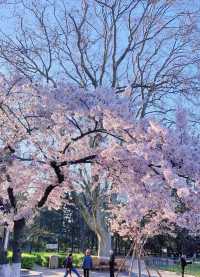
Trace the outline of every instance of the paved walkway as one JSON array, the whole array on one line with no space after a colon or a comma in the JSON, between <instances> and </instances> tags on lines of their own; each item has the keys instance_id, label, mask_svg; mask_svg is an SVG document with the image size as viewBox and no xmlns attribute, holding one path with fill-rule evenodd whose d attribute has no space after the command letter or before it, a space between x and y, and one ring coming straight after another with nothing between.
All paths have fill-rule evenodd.
<instances>
[{"instance_id":1,"label":"paved walkway","mask_svg":"<svg viewBox=\"0 0 200 277\"><path fill-rule=\"evenodd\" d=\"M64 275L65 270L64 269L48 270L50 269L37 268L37 271L39 271L43 273L43 277L63 277ZM159 271L161 275L159 276L155 271L151 271L151 277L178 277L182 276L176 273L164 271ZM109 273L105 272L96 272L92 271L90 275L92 277L108 277L110 276ZM126 277L129 275L126 273L121 273L117 276L120 277ZM142 277L149 277L147 273L145 272L144 271ZM132 276L133 277L138 277L137 273L133 273ZM185 275L185 277L193 277L195 276L189 275ZM83 275L81 270L78 272ZM71 275L74 277L77 275L73 274Z\"/></svg>"}]
</instances>

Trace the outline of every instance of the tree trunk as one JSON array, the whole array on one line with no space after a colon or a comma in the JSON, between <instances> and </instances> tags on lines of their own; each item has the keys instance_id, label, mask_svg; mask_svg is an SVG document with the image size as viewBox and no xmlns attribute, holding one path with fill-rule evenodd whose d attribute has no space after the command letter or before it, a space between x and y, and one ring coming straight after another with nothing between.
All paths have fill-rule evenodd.
<instances>
[{"instance_id":1,"label":"tree trunk","mask_svg":"<svg viewBox=\"0 0 200 277\"><path fill-rule=\"evenodd\" d=\"M91 229L96 234L98 242L98 256L102 256L107 257L110 255L111 245L111 235L107 227L105 222L101 224L101 225L96 222L95 221L97 220L93 220L88 223L87 219L86 221Z\"/></svg>"},{"instance_id":2,"label":"tree trunk","mask_svg":"<svg viewBox=\"0 0 200 277\"><path fill-rule=\"evenodd\" d=\"M21 263L21 246L23 234L23 232L25 225L25 219L23 218L14 222L13 237L13 242L12 247L13 251L12 266L12 276L19 277L20 277Z\"/></svg>"},{"instance_id":3,"label":"tree trunk","mask_svg":"<svg viewBox=\"0 0 200 277\"><path fill-rule=\"evenodd\" d=\"M94 232L96 233L98 241L98 256L102 256L109 257L110 255L110 251L112 246L111 243L111 235L108 229L105 218L105 213L99 209L98 209L95 215L94 220Z\"/></svg>"},{"instance_id":4,"label":"tree trunk","mask_svg":"<svg viewBox=\"0 0 200 277\"><path fill-rule=\"evenodd\" d=\"M9 232L7 228L5 228L4 233L4 238L0 239L0 276L3 277L10 277L10 265L7 258L7 250L8 240Z\"/></svg>"},{"instance_id":5,"label":"tree trunk","mask_svg":"<svg viewBox=\"0 0 200 277\"><path fill-rule=\"evenodd\" d=\"M105 220L105 216L104 212L98 210L92 218L85 218L86 223L87 223L92 231L94 231L97 237L98 243L98 256L108 257L110 255L111 245L111 235L109 231Z\"/></svg>"},{"instance_id":6,"label":"tree trunk","mask_svg":"<svg viewBox=\"0 0 200 277\"><path fill-rule=\"evenodd\" d=\"M141 263L141 258L142 257L138 256L138 276L141 277L142 276Z\"/></svg>"},{"instance_id":7,"label":"tree trunk","mask_svg":"<svg viewBox=\"0 0 200 277\"><path fill-rule=\"evenodd\" d=\"M0 245L0 276L3 277L10 277L10 265L7 258L7 251L4 250L4 244L2 239L1 238Z\"/></svg>"},{"instance_id":8,"label":"tree trunk","mask_svg":"<svg viewBox=\"0 0 200 277\"><path fill-rule=\"evenodd\" d=\"M129 271L129 275L127 276L131 277L132 275L133 268L135 255L134 256L134 252L133 252L131 260L131 265Z\"/></svg>"},{"instance_id":9,"label":"tree trunk","mask_svg":"<svg viewBox=\"0 0 200 277\"><path fill-rule=\"evenodd\" d=\"M98 245L98 256L102 256L107 257L110 255L111 245L111 237L110 233L105 229L103 227L100 232L97 231L96 235L97 233Z\"/></svg>"},{"instance_id":10,"label":"tree trunk","mask_svg":"<svg viewBox=\"0 0 200 277\"><path fill-rule=\"evenodd\" d=\"M75 200L77 204L80 208L80 212L90 229L96 234L98 241L98 256L103 256L107 257L110 255L111 245L111 235L108 229L105 218L105 214L97 204L95 211L92 213L83 205L82 204L80 198L75 198Z\"/></svg>"}]
</instances>

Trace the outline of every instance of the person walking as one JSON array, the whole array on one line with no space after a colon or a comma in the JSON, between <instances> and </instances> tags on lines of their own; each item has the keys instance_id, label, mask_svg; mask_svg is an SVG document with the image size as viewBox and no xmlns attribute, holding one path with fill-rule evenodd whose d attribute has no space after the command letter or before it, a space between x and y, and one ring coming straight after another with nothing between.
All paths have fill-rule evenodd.
<instances>
[{"instance_id":1,"label":"person walking","mask_svg":"<svg viewBox=\"0 0 200 277\"><path fill-rule=\"evenodd\" d=\"M109 265L110 273L110 277L114 277L115 265L115 256L113 251L111 249L110 254Z\"/></svg>"},{"instance_id":2,"label":"person walking","mask_svg":"<svg viewBox=\"0 0 200 277\"><path fill-rule=\"evenodd\" d=\"M182 277L184 277L185 268L187 264L186 257L186 256L182 254L180 260L181 265Z\"/></svg>"},{"instance_id":3,"label":"person walking","mask_svg":"<svg viewBox=\"0 0 200 277\"><path fill-rule=\"evenodd\" d=\"M82 277L81 276L77 270L73 265L73 258L72 253L70 253L64 262L64 265L66 269L66 273L65 273L64 277L67 277L68 275L71 277L72 277L71 273L74 272L78 277Z\"/></svg>"},{"instance_id":4,"label":"person walking","mask_svg":"<svg viewBox=\"0 0 200 277\"><path fill-rule=\"evenodd\" d=\"M90 249L87 249L83 260L83 265L84 277L89 277L90 270L92 269L93 265L92 256L91 258L91 253Z\"/></svg>"}]
</instances>

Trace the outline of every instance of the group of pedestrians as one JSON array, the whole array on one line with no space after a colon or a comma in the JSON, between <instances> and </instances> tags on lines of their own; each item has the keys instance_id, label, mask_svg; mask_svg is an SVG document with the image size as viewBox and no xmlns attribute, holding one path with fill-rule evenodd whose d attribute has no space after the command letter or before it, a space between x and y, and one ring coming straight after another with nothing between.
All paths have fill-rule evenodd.
<instances>
[{"instance_id":1,"label":"group of pedestrians","mask_svg":"<svg viewBox=\"0 0 200 277\"><path fill-rule=\"evenodd\" d=\"M64 266L66 270L64 277L68 277L68 276L72 277L72 272L76 274L78 277L82 277L81 276L77 269L74 267L73 262L73 257L72 253L70 253L64 262ZM83 269L84 277L89 277L90 273L90 271L93 267L93 263L90 249L87 249L85 255L83 259L82 267ZM110 251L110 258L109 263L110 273L110 277L114 277L115 255L114 257L114 251Z\"/></svg>"}]
</instances>

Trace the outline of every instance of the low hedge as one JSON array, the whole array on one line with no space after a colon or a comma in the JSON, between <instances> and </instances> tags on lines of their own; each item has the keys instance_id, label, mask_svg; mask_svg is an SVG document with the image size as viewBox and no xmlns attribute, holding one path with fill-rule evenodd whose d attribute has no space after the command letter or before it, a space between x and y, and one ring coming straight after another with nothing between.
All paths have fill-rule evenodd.
<instances>
[{"instance_id":1,"label":"low hedge","mask_svg":"<svg viewBox=\"0 0 200 277\"><path fill-rule=\"evenodd\" d=\"M78 267L82 267L83 260L84 256L84 254L80 253L78 254L73 254L73 262L74 266Z\"/></svg>"},{"instance_id":2,"label":"low hedge","mask_svg":"<svg viewBox=\"0 0 200 277\"><path fill-rule=\"evenodd\" d=\"M49 252L37 252L30 254L26 253L22 253L22 268L29 269L33 269L34 265L35 264L39 265L43 267L48 267L49 265L49 257L53 255L58 256L58 261L60 269L62 266L63 268L64 261L66 258L67 254L63 253ZM85 256L82 254L73 254L73 262L74 266L79 267L81 267L83 258ZM12 260L12 252L9 251L8 254L8 259L10 263Z\"/></svg>"},{"instance_id":3,"label":"low hedge","mask_svg":"<svg viewBox=\"0 0 200 277\"><path fill-rule=\"evenodd\" d=\"M48 267L49 263L49 257L44 255L40 255L39 253L37 254L36 255L36 259L35 263L43 267Z\"/></svg>"},{"instance_id":4,"label":"low hedge","mask_svg":"<svg viewBox=\"0 0 200 277\"><path fill-rule=\"evenodd\" d=\"M48 267L49 263L49 257L53 255L58 256L58 261L60 269L62 266L63 268L64 261L66 258L67 254L65 253L45 252L38 252L40 253L35 253L33 254L37 257L36 260L36 264L37 264L43 267ZM73 262L74 266L79 267L82 265L82 261L84 256L83 254L75 254L77 253L73 254Z\"/></svg>"},{"instance_id":5,"label":"low hedge","mask_svg":"<svg viewBox=\"0 0 200 277\"><path fill-rule=\"evenodd\" d=\"M32 254L24 253L22 253L22 261L21 259L22 268L29 269L33 269L34 265L36 262L36 256ZM12 252L9 251L8 254L8 256L7 256L10 263L12 262L12 254L13 256Z\"/></svg>"},{"instance_id":6,"label":"low hedge","mask_svg":"<svg viewBox=\"0 0 200 277\"><path fill-rule=\"evenodd\" d=\"M58 259L59 267L63 267L64 261L66 258L67 254L63 253L45 252L38 252L40 253L35 253L33 254L37 257L36 262L38 265L46 267L49 265L49 257L53 255L58 256ZM83 258L83 254L73 254L73 264L77 267L81 266Z\"/></svg>"},{"instance_id":7,"label":"low hedge","mask_svg":"<svg viewBox=\"0 0 200 277\"><path fill-rule=\"evenodd\" d=\"M33 269L35 262L36 264L36 259L37 257L31 254L23 253L22 256L22 268L29 269Z\"/></svg>"}]
</instances>

